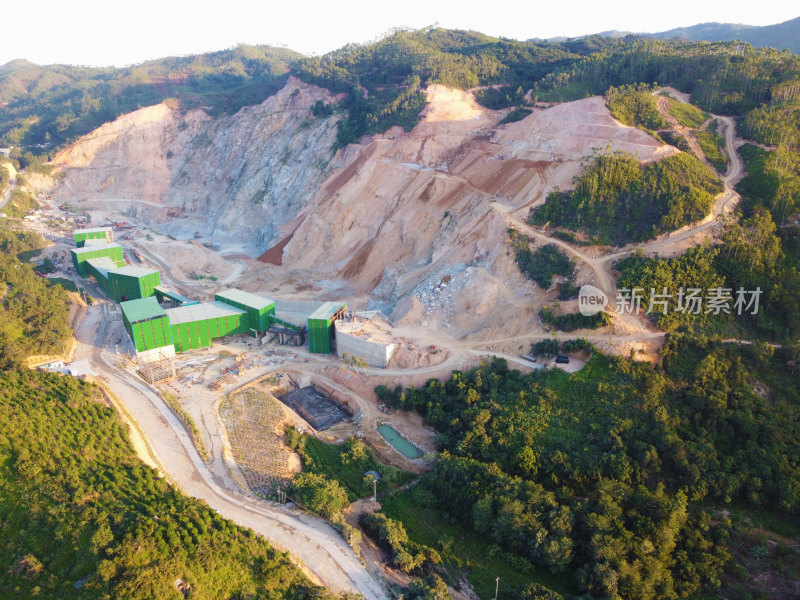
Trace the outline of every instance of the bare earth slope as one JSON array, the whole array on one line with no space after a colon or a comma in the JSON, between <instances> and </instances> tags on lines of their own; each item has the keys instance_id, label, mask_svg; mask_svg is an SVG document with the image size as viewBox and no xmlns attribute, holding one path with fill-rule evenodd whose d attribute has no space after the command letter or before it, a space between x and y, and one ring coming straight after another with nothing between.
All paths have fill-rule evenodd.
<instances>
[{"instance_id":1,"label":"bare earth slope","mask_svg":"<svg viewBox=\"0 0 800 600\"><path fill-rule=\"evenodd\" d=\"M407 135L394 130L352 150L345 165L333 172L300 216L290 242L283 248L282 263L286 268L314 270L317 277L345 278L357 289L389 304L409 294L418 294L445 275L468 270L474 293L459 296L460 308L472 310L482 302L480 325L485 326L496 309L502 309L504 319L514 319L502 302L532 284L523 282L509 255L506 221L492 209L492 202L501 202L515 210L541 202L554 187L569 188L584 158L596 150L628 150L645 162L677 152L637 129L622 126L611 118L601 98L591 98L537 111L520 122L497 127L505 113L482 109L468 94L434 86L430 90L426 119Z\"/></svg>"}]
</instances>

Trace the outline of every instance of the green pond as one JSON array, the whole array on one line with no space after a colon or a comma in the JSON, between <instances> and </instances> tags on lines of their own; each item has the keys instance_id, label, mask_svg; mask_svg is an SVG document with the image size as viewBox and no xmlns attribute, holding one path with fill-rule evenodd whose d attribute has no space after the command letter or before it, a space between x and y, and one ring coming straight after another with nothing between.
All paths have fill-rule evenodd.
<instances>
[{"instance_id":1,"label":"green pond","mask_svg":"<svg viewBox=\"0 0 800 600\"><path fill-rule=\"evenodd\" d=\"M383 424L378 426L378 431L383 438L408 459L415 459L423 456L419 449L402 437L395 429L388 425Z\"/></svg>"}]
</instances>

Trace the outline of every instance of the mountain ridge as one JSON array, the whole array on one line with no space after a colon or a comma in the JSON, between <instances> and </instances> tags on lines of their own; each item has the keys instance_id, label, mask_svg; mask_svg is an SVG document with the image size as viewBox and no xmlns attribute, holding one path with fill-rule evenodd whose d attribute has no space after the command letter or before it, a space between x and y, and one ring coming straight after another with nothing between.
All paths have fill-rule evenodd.
<instances>
[{"instance_id":1,"label":"mountain ridge","mask_svg":"<svg viewBox=\"0 0 800 600\"><path fill-rule=\"evenodd\" d=\"M788 49L796 54L800 54L800 16L777 24L762 26L756 26L743 24L712 22L699 23L694 25L675 28L659 32L637 32L614 30L608 30L575 38L559 37L547 38L547 41L556 42L600 36L608 38L645 37L660 39L677 39L689 41L698 41L721 42L738 40L747 42L756 47L773 47L779 50Z\"/></svg>"}]
</instances>

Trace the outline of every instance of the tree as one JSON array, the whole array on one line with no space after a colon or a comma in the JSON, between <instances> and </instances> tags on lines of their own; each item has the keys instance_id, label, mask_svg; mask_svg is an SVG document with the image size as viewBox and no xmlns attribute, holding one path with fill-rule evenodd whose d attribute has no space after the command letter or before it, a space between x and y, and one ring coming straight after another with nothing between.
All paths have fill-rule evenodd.
<instances>
[{"instance_id":1,"label":"tree","mask_svg":"<svg viewBox=\"0 0 800 600\"><path fill-rule=\"evenodd\" d=\"M298 474L295 478L291 488L291 492L300 505L307 509L320 515L333 522L341 522L342 518L341 511L349 504L346 492L337 481L330 481L323 475L305 472Z\"/></svg>"}]
</instances>

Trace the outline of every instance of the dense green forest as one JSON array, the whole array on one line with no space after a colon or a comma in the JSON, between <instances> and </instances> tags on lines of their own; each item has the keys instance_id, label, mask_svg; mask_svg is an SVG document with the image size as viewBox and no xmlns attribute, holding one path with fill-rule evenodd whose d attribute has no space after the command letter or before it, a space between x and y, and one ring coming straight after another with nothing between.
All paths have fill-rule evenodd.
<instances>
[{"instance_id":1,"label":"dense green forest","mask_svg":"<svg viewBox=\"0 0 800 600\"><path fill-rule=\"evenodd\" d=\"M173 97L185 108L202 106L213 112L233 112L246 105L259 103L282 87L289 71L304 81L347 94L339 106L343 113L337 145L353 142L365 134L384 131L393 125L413 127L425 102L420 90L434 82L464 89L484 85L476 94L478 101L491 109L526 105L525 92L533 88L533 100L570 100L632 85L668 84L692 94L694 103L717 112L743 114L767 102L792 101L798 93L800 58L789 53L729 42L707 43L641 39L631 36L620 40L598 36L560 42L521 42L472 32L428 28L419 30L398 29L378 41L361 45L351 44L320 57L304 57L289 50L250 45L198 56L161 59L122 69L35 65L17 60L0 67L0 102L7 103L0 119L0 138L5 144L20 145L41 154L40 144L57 147L128 111Z\"/></svg>"},{"instance_id":2,"label":"dense green forest","mask_svg":"<svg viewBox=\"0 0 800 600\"><path fill-rule=\"evenodd\" d=\"M357 141L362 134L381 132L396 124L410 130L417 122L425 99L420 89L434 82L462 89L491 84L504 84L516 89L535 81L554 69L574 62L580 56L557 45L542 45L495 38L474 32L429 29L415 31L399 30L375 43L362 45L349 45L320 57L305 58L295 63L291 71L302 80L348 95L340 106L347 111L347 118L340 124L338 145ZM479 96L488 106L499 107L522 103L522 88L510 95L506 90L487 90Z\"/></svg>"},{"instance_id":3,"label":"dense green forest","mask_svg":"<svg viewBox=\"0 0 800 600\"><path fill-rule=\"evenodd\" d=\"M798 421L798 391L787 363L788 351L762 345L740 346L677 336L665 346L663 368L595 354L583 371L570 375L556 371L535 371L528 376L509 370L502 359L465 373L455 372L447 381L430 380L423 388L376 389L380 398L391 405L420 411L438 431L442 455L420 484L430 491L429 502L449 518L467 524L502 548L508 548L554 573L566 573L577 591L591 598L675 598L717 588L729 557L728 540L732 527L717 511L737 502L754 510L767 508L790 522L800 509L800 450L795 434ZM752 372L769 391L767 398L756 392ZM512 598L521 590L511 590L503 597Z\"/></svg>"},{"instance_id":4,"label":"dense green forest","mask_svg":"<svg viewBox=\"0 0 800 600\"><path fill-rule=\"evenodd\" d=\"M531 239L510 228L509 233L515 252L515 261L522 273L535 282L546 291L551 287L554 276L562 276L566 281L559 284L561 300L571 297L573 291L577 296L577 290L574 285L574 278L575 264L567 257L565 253L554 244L549 244L531 249Z\"/></svg>"},{"instance_id":5,"label":"dense green forest","mask_svg":"<svg viewBox=\"0 0 800 600\"><path fill-rule=\"evenodd\" d=\"M800 92L795 83L800 76L800 57L789 52L765 48L756 49L748 45L731 42L711 43L632 39L623 45L612 46L587 56L568 68L548 75L535 83L534 90L539 99L560 101L604 94L609 86L636 85L640 83L670 85L691 94L693 103L710 112L726 114L744 114L763 103L781 98L788 101Z\"/></svg>"},{"instance_id":6,"label":"dense green forest","mask_svg":"<svg viewBox=\"0 0 800 600\"><path fill-rule=\"evenodd\" d=\"M0 564L0 595L4 597L69 598L329 598L324 591L312 585L283 553L273 550L265 540L223 518L199 501L175 491L136 457L121 423L114 410L104 405L95 387L65 376L12 369L0 373Z\"/></svg>"},{"instance_id":7,"label":"dense green forest","mask_svg":"<svg viewBox=\"0 0 800 600\"><path fill-rule=\"evenodd\" d=\"M0 370L21 364L24 358L31 354L62 353L65 342L71 334L67 319L69 301L63 288L37 276L27 258L45 246L45 241L40 235L13 229L5 218L0 223Z\"/></svg>"},{"instance_id":8,"label":"dense green forest","mask_svg":"<svg viewBox=\"0 0 800 600\"><path fill-rule=\"evenodd\" d=\"M710 211L714 196L722 190L722 184L708 168L693 156L683 153L643 166L633 156L622 153L596 155L575 180L575 189L570 192L552 192L542 206L532 211L531 222L540 225L548 224L584 231L589 239L597 243L616 244L645 240L703 218Z\"/></svg>"},{"instance_id":9,"label":"dense green forest","mask_svg":"<svg viewBox=\"0 0 800 600\"><path fill-rule=\"evenodd\" d=\"M80 67L60 65L39 66L25 61L13 61L0 67L0 140L3 144L30 147L42 144L58 147L121 115L145 106L156 104L168 98L177 98L183 108L204 107L215 113L233 113L243 106L259 103L285 85L290 62L302 56L288 49L241 45L232 49L197 56L164 58L121 69Z\"/></svg>"},{"instance_id":10,"label":"dense green forest","mask_svg":"<svg viewBox=\"0 0 800 600\"><path fill-rule=\"evenodd\" d=\"M583 56L605 48L620 46L621 41L597 37L558 43L520 42L471 32L428 28L421 30L398 29L377 42L360 45L351 44L320 57L304 57L287 49L241 45L232 49L197 56L166 58L120 69L76 67L60 65L39 66L19 60L0 66L0 103L6 103L0 121L0 139L4 144L24 146L35 155L65 144L124 113L174 97L183 108L206 107L213 113L232 113L244 106L259 103L282 87L289 72L310 83L348 94L340 105L345 117L340 125L339 145L358 140L364 134L384 131L394 124L409 128L419 120L418 113L425 106L421 88L436 82L460 88L497 84L505 87L478 92L479 100L490 107L499 108L523 104L524 91L547 74L573 64Z\"/></svg>"},{"instance_id":11,"label":"dense green forest","mask_svg":"<svg viewBox=\"0 0 800 600\"><path fill-rule=\"evenodd\" d=\"M626 125L638 127L649 132L654 132L667 126L658 109L658 99L651 93L650 86L644 86L624 86L620 88L610 87L605 95L608 107L613 117Z\"/></svg>"}]
</instances>

